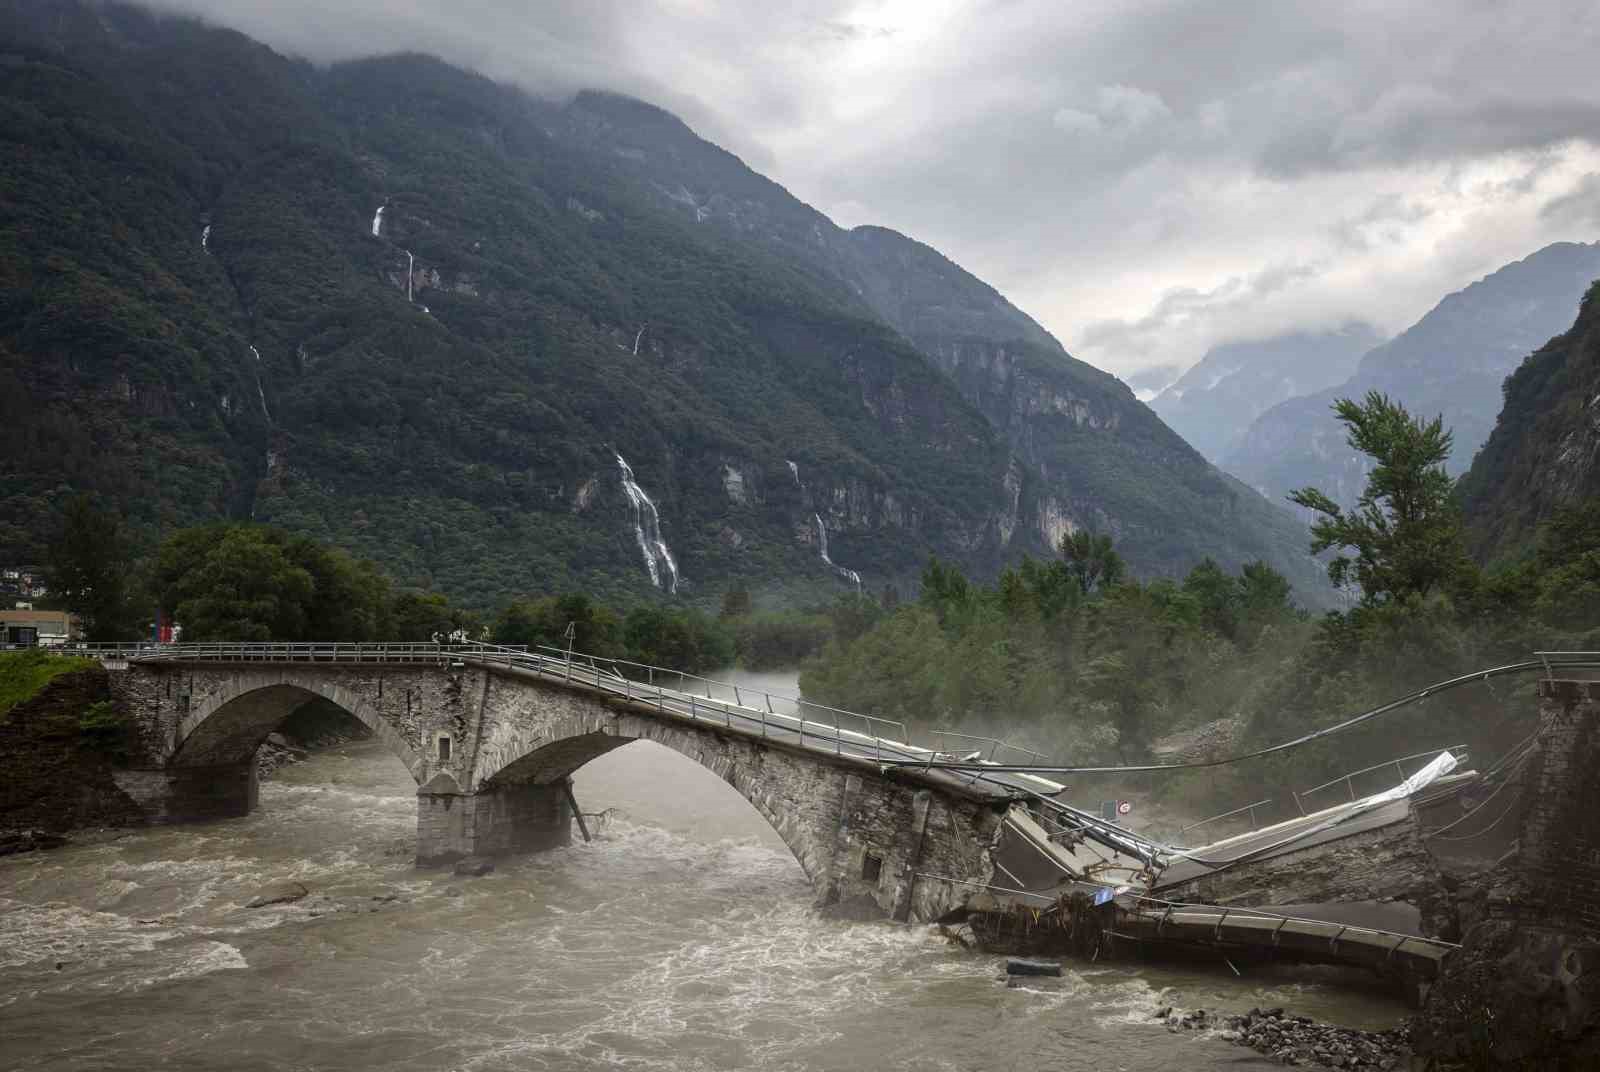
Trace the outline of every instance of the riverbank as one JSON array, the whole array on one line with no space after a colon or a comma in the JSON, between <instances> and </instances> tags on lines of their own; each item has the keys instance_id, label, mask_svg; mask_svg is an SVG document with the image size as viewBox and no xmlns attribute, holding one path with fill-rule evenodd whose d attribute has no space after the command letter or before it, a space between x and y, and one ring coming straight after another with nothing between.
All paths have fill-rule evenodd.
<instances>
[{"instance_id":1,"label":"riverbank","mask_svg":"<svg viewBox=\"0 0 1600 1072\"><path fill-rule=\"evenodd\" d=\"M1285 1065L1319 1066L1358 1072L1387 1072L1404 1067L1411 1055L1409 1021L1389 1030L1367 1031L1319 1023L1307 1016L1288 1015L1282 1007L1263 1010L1258 1007L1243 1015L1212 1014L1203 1009L1181 1014L1170 1007L1158 1011L1155 1018L1165 1023L1169 1032L1211 1032L1223 1039L1264 1054Z\"/></svg>"}]
</instances>

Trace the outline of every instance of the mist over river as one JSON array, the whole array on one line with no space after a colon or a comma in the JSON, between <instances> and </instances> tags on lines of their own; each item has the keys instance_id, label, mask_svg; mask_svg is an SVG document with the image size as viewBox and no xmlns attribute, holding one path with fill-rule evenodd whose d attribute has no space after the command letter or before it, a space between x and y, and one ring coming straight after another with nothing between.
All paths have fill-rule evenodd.
<instances>
[{"instance_id":1,"label":"mist over river","mask_svg":"<svg viewBox=\"0 0 1600 1072\"><path fill-rule=\"evenodd\" d=\"M1270 1005L1354 1027L1392 1027L1407 1011L1371 986L1303 970L1235 977L1221 970L1070 965L1066 978L1008 990L999 958L962 950L930 928L826 921L811 912L812 890L791 855L742 797L691 761L647 742L628 745L588 765L574 779L584 812L613 809L593 843L503 862L494 874L473 880L414 868L415 787L402 765L375 740L318 753L263 782L259 811L246 818L193 827L133 831L109 840L0 860L0 1069L153 1069L310 1070L741 1069L1159 1070L1276 1068L1275 1064L1214 1037L1170 1033L1150 1017L1162 1005L1230 1011ZM295 904L244 908L264 885L292 878L311 892Z\"/></svg>"}]
</instances>

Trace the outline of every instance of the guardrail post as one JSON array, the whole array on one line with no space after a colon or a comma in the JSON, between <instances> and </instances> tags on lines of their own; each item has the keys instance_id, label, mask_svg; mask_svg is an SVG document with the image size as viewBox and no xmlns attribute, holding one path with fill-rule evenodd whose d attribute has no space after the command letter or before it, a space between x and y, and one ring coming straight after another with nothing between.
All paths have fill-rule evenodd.
<instances>
[{"instance_id":1,"label":"guardrail post","mask_svg":"<svg viewBox=\"0 0 1600 1072\"><path fill-rule=\"evenodd\" d=\"M835 732L835 747L836 755L841 754L842 744L840 736L840 728L839 724L838 711L834 709L833 714L833 720Z\"/></svg>"}]
</instances>

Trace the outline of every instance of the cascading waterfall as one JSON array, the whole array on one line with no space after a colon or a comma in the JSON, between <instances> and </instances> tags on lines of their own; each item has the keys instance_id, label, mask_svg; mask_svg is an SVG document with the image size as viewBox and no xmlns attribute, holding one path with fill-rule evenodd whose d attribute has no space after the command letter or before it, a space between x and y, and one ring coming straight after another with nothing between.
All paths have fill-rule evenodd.
<instances>
[{"instance_id":1,"label":"cascading waterfall","mask_svg":"<svg viewBox=\"0 0 1600 1072\"><path fill-rule=\"evenodd\" d=\"M641 339L646 327L642 325L637 332L632 351L633 355L637 356Z\"/></svg>"},{"instance_id":2,"label":"cascading waterfall","mask_svg":"<svg viewBox=\"0 0 1600 1072\"><path fill-rule=\"evenodd\" d=\"M376 211L372 224L372 235L375 237L381 237L381 232L383 217L387 206L379 206Z\"/></svg>"},{"instance_id":3,"label":"cascading waterfall","mask_svg":"<svg viewBox=\"0 0 1600 1072\"><path fill-rule=\"evenodd\" d=\"M791 460L786 460L786 463L790 469L796 485L803 488L800 478L797 464Z\"/></svg>"},{"instance_id":4,"label":"cascading waterfall","mask_svg":"<svg viewBox=\"0 0 1600 1072\"><path fill-rule=\"evenodd\" d=\"M678 569L660 530L659 514L652 500L635 481L631 468L619 453L613 451L621 472L622 485L633 508L636 537L653 586L662 587L661 572L663 568L667 574L667 591L676 593L679 576Z\"/></svg>"},{"instance_id":5,"label":"cascading waterfall","mask_svg":"<svg viewBox=\"0 0 1600 1072\"><path fill-rule=\"evenodd\" d=\"M821 560L838 574L854 583L859 592L861 585L861 577L856 571L840 566L832 561L829 555L826 530L825 526L819 514L814 513L814 518L817 529Z\"/></svg>"},{"instance_id":6,"label":"cascading waterfall","mask_svg":"<svg viewBox=\"0 0 1600 1072\"><path fill-rule=\"evenodd\" d=\"M408 263L407 296L409 302L413 302L413 285L414 255L407 249Z\"/></svg>"},{"instance_id":7,"label":"cascading waterfall","mask_svg":"<svg viewBox=\"0 0 1600 1072\"><path fill-rule=\"evenodd\" d=\"M255 378L256 385L258 390L258 396L264 417L270 425L271 418L265 397L260 375L258 372ZM251 344L250 348L258 365L261 361L261 357L257 349Z\"/></svg>"},{"instance_id":8,"label":"cascading waterfall","mask_svg":"<svg viewBox=\"0 0 1600 1072\"><path fill-rule=\"evenodd\" d=\"M212 228L209 224L203 227L201 238L202 249L208 251L209 238Z\"/></svg>"}]
</instances>

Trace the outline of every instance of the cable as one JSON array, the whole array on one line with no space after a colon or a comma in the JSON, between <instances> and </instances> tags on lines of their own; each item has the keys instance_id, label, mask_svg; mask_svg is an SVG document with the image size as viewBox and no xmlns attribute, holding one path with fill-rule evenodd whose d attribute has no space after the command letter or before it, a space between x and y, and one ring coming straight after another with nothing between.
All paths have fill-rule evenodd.
<instances>
[{"instance_id":1,"label":"cable","mask_svg":"<svg viewBox=\"0 0 1600 1072\"><path fill-rule=\"evenodd\" d=\"M1101 767L1085 767L983 764L956 762L884 762L883 767L919 766L928 769L937 769L1037 775L1131 773L1144 773L1211 768L1241 762L1294 748L1341 732L1402 707L1425 700L1434 694L1493 677L1526 672L1550 672L1552 665L1544 660L1534 660L1482 670L1443 681L1329 727L1314 731L1294 739L1233 757L1180 763ZM1554 664L1566 668L1600 668L1600 653Z\"/></svg>"}]
</instances>

